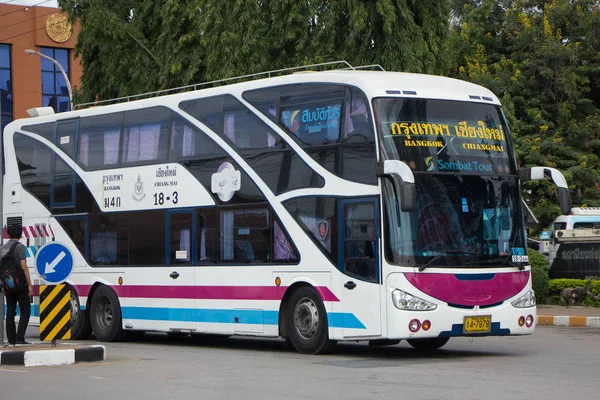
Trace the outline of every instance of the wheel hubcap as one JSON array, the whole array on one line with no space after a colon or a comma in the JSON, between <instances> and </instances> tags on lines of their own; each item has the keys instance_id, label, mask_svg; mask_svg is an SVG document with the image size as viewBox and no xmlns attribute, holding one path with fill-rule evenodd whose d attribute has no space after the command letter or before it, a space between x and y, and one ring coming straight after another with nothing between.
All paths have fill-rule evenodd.
<instances>
[{"instance_id":1,"label":"wheel hubcap","mask_svg":"<svg viewBox=\"0 0 600 400\"><path fill-rule=\"evenodd\" d=\"M317 332L319 325L319 313L316 305L310 298L302 298L296 305L294 312L294 325L298 333L305 339L311 339Z\"/></svg>"},{"instance_id":2,"label":"wheel hubcap","mask_svg":"<svg viewBox=\"0 0 600 400\"><path fill-rule=\"evenodd\" d=\"M71 292L70 298L71 314L71 326L72 328L77 320L79 312L79 302L77 297L75 293Z\"/></svg>"},{"instance_id":3,"label":"wheel hubcap","mask_svg":"<svg viewBox=\"0 0 600 400\"><path fill-rule=\"evenodd\" d=\"M112 323L113 317L113 313L112 304L107 298L103 298L99 301L98 308L97 317L96 319L99 326L103 329L108 329Z\"/></svg>"}]
</instances>

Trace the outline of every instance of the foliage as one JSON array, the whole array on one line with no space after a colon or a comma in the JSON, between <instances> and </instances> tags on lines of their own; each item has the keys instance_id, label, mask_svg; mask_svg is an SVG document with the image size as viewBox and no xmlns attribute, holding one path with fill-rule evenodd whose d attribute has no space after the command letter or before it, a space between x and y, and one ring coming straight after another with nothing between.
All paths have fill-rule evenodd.
<instances>
[{"instance_id":1,"label":"foliage","mask_svg":"<svg viewBox=\"0 0 600 400\"><path fill-rule=\"evenodd\" d=\"M557 168L564 173L569 183L574 205L600 206L600 49L600 8L595 0L454 0L454 22L451 48L457 49L456 59L459 64L456 76L484 85L498 94L505 108L511 111L509 115L519 166L548 166ZM556 187L546 182L525 183L526 199L540 221L540 228L547 227L560 212L557 202Z\"/></svg>"},{"instance_id":2,"label":"foliage","mask_svg":"<svg viewBox=\"0 0 600 400\"><path fill-rule=\"evenodd\" d=\"M549 292L548 262L542 254L533 249L528 249L529 260L531 265L532 281L532 288L535 293L536 301L539 305L545 303Z\"/></svg>"},{"instance_id":3,"label":"foliage","mask_svg":"<svg viewBox=\"0 0 600 400\"><path fill-rule=\"evenodd\" d=\"M387 70L436 73L449 72L447 40L451 0L375 0L367 2L358 0L224 0L217 2L206 0L159 0L150 2L141 0L59 0L60 7L67 12L72 20L78 19L81 27L75 50L83 65L82 86L78 92L76 102L113 98L282 68L344 59L354 65L380 64Z\"/></svg>"}]
</instances>

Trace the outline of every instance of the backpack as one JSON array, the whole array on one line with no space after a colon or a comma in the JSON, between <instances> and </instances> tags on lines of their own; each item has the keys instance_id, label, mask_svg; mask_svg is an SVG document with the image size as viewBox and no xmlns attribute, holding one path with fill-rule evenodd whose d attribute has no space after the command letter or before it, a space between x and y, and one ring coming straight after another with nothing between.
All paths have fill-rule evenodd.
<instances>
[{"instance_id":1,"label":"backpack","mask_svg":"<svg viewBox=\"0 0 600 400\"><path fill-rule=\"evenodd\" d=\"M15 254L15 249L20 242L15 242L10 248L8 252L0 259L0 280L6 293L17 293L27 288L27 282L21 267L20 260L18 260Z\"/></svg>"}]
</instances>

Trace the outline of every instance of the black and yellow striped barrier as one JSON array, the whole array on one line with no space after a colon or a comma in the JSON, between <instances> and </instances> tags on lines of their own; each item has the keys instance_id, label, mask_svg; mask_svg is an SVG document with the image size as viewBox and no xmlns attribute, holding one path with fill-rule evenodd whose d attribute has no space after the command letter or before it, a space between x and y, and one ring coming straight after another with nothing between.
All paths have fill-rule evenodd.
<instances>
[{"instance_id":1,"label":"black and yellow striped barrier","mask_svg":"<svg viewBox=\"0 0 600 400\"><path fill-rule=\"evenodd\" d=\"M67 339L71 339L71 329L70 322L71 318L70 291L70 287L64 283L59 285L40 286L40 340L45 341Z\"/></svg>"}]
</instances>

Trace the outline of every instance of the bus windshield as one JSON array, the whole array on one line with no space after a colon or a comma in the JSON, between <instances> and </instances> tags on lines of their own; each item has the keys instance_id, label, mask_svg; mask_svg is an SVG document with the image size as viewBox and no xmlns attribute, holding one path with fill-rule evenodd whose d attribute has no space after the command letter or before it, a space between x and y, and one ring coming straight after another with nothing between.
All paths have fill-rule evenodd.
<instances>
[{"instance_id":1,"label":"bus windshield","mask_svg":"<svg viewBox=\"0 0 600 400\"><path fill-rule=\"evenodd\" d=\"M507 131L499 107L491 104L425 99L379 98L374 100L375 113L382 138L384 158L404 161L414 171L449 173L497 175L515 173L513 163L509 162L511 156L510 147L507 143Z\"/></svg>"},{"instance_id":2,"label":"bus windshield","mask_svg":"<svg viewBox=\"0 0 600 400\"><path fill-rule=\"evenodd\" d=\"M417 195L417 209L413 212L400 212L390 183L385 182L386 257L390 263L401 265L434 266L463 266L474 267L508 265L525 262L525 240L519 191L505 125L500 109L493 105L439 100L388 98L374 99L378 129L383 142L383 159L398 159L408 164L414 172Z\"/></svg>"}]
</instances>

